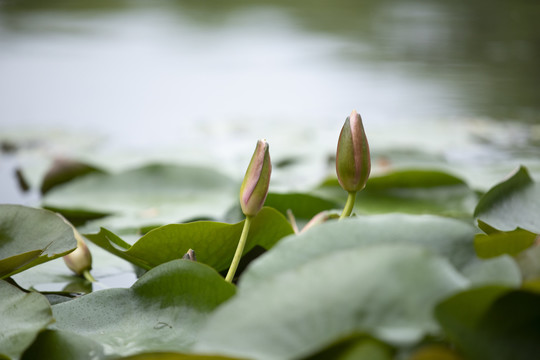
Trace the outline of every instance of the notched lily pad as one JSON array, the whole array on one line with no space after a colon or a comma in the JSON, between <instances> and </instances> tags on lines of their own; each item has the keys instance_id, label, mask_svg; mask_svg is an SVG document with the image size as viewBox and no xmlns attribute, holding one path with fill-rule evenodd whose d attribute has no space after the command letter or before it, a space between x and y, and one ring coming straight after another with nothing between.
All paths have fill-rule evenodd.
<instances>
[{"instance_id":1,"label":"notched lily pad","mask_svg":"<svg viewBox=\"0 0 540 360\"><path fill-rule=\"evenodd\" d=\"M225 281L214 269L203 264L187 260L176 260L161 265L147 272L130 289L108 289L92 293L80 298L53 306L53 314L57 321L54 328L84 336L102 345L107 356L113 355L121 355L125 356L143 352L161 351L168 352L187 352L196 339L198 332L208 316L217 306L235 294L235 286Z\"/></svg>"},{"instance_id":2,"label":"notched lily pad","mask_svg":"<svg viewBox=\"0 0 540 360\"><path fill-rule=\"evenodd\" d=\"M0 205L0 278L5 278L41 263L63 256L76 248L76 241L73 230L64 220L56 214L48 210L38 209L17 205Z\"/></svg>"},{"instance_id":3,"label":"notched lily pad","mask_svg":"<svg viewBox=\"0 0 540 360\"><path fill-rule=\"evenodd\" d=\"M243 221L235 224L203 221L183 224L170 224L152 230L145 235L132 245L129 244L108 230L103 229L97 234L86 234L87 238L102 248L132 263L145 269L149 269L165 262L180 258L190 249L194 250L198 261L211 266L219 271L226 269L230 264L238 243L243 227ZM271 208L264 207L252 221L244 255L257 245L269 249L282 238L293 233L292 227L281 213Z\"/></svg>"},{"instance_id":4,"label":"notched lily pad","mask_svg":"<svg viewBox=\"0 0 540 360\"><path fill-rule=\"evenodd\" d=\"M479 201L474 213L475 217L493 227L502 231L511 231L518 227L536 234L540 234L540 184L533 181L526 168L522 166L507 179L491 188Z\"/></svg>"}]
</instances>

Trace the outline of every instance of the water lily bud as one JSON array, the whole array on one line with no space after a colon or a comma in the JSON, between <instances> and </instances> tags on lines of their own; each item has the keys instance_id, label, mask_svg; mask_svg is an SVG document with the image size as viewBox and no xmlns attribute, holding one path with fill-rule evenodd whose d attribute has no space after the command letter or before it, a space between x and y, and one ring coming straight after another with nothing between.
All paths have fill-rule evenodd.
<instances>
[{"instance_id":1,"label":"water lily bud","mask_svg":"<svg viewBox=\"0 0 540 360\"><path fill-rule=\"evenodd\" d=\"M77 241L77 248L73 251L63 257L64 261L68 268L78 275L83 275L84 272L91 270L92 266L92 256L86 244L82 238L78 231L73 228L74 234Z\"/></svg>"},{"instance_id":2,"label":"water lily bud","mask_svg":"<svg viewBox=\"0 0 540 360\"><path fill-rule=\"evenodd\" d=\"M269 186L272 167L269 152L269 146L266 140L258 140L256 148L245 175L240 191L240 200L242 211L246 216L254 216L259 212L263 205L267 196Z\"/></svg>"},{"instance_id":3,"label":"water lily bud","mask_svg":"<svg viewBox=\"0 0 540 360\"><path fill-rule=\"evenodd\" d=\"M182 259L187 260L193 261L197 261L196 258L194 250L190 248L187 252L187 253L183 255Z\"/></svg>"},{"instance_id":4,"label":"water lily bud","mask_svg":"<svg viewBox=\"0 0 540 360\"><path fill-rule=\"evenodd\" d=\"M346 120L340 134L336 156L336 170L339 182L343 189L349 192L356 192L363 189L367 182L371 169L371 165L369 147L360 115L354 109L351 114Z\"/></svg>"}]
</instances>

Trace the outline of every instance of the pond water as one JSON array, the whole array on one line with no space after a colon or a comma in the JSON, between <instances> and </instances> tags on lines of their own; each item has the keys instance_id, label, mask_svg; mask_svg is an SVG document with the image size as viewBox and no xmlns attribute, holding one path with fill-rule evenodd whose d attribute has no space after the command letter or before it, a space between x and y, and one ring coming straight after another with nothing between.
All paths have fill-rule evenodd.
<instances>
[{"instance_id":1,"label":"pond water","mask_svg":"<svg viewBox=\"0 0 540 360\"><path fill-rule=\"evenodd\" d=\"M411 0L318 2L269 0L256 2L186 1L79 1L75 5L67 1L6 1L0 3L0 137L54 155L74 156L118 168L153 159L219 164L227 171L241 175L257 138L268 138L276 159L298 156L319 162L333 152L342 123L353 108L362 114L373 151L419 150L442 156L445 162L470 164L468 170L489 164L497 167L494 178L523 162L537 171L540 136L540 4L536 1L433 1ZM22 202L11 172L20 161L4 154L0 168L1 202ZM303 175L303 183L322 179L326 166ZM476 178L474 171L468 178L473 184Z\"/></svg>"}]
</instances>

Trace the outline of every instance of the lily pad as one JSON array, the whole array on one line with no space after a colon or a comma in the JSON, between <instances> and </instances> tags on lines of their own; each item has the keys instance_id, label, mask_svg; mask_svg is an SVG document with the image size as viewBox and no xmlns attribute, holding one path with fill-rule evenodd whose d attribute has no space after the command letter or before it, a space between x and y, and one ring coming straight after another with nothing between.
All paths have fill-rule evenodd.
<instances>
[{"instance_id":1,"label":"lily pad","mask_svg":"<svg viewBox=\"0 0 540 360\"><path fill-rule=\"evenodd\" d=\"M76 248L76 241L73 230L61 217L50 211L17 205L0 205L0 278L5 278L39 264L63 256Z\"/></svg>"},{"instance_id":2,"label":"lily pad","mask_svg":"<svg viewBox=\"0 0 540 360\"><path fill-rule=\"evenodd\" d=\"M540 301L540 294L521 290L514 290L502 287L485 287L470 290L457 294L440 303L435 310L436 316L444 328L449 337L468 358L492 360L505 359L533 359L540 353L540 309L538 305Z\"/></svg>"},{"instance_id":3,"label":"lily pad","mask_svg":"<svg viewBox=\"0 0 540 360\"><path fill-rule=\"evenodd\" d=\"M477 199L476 193L468 187L466 183L459 178L445 172L433 170L398 170L385 175L373 176L368 180L366 188L358 193L355 208L355 213L373 214L377 213L400 212L416 214L435 214L460 217L469 216L473 212ZM328 180L318 189L313 193L323 196L327 195L331 198L341 198L344 203L347 194L339 185L336 178Z\"/></svg>"},{"instance_id":4,"label":"lily pad","mask_svg":"<svg viewBox=\"0 0 540 360\"><path fill-rule=\"evenodd\" d=\"M70 332L66 332L55 330L45 330L39 334L37 338L34 342L24 353L21 360L32 360L36 359L45 360L49 359L53 360L70 360L74 359L81 360L101 360L106 358L102 346L96 342L88 338Z\"/></svg>"},{"instance_id":5,"label":"lily pad","mask_svg":"<svg viewBox=\"0 0 540 360\"><path fill-rule=\"evenodd\" d=\"M126 357L122 357L121 360L238 360L238 359L221 356L204 355L190 354L170 353L160 352L154 353L147 353L134 355Z\"/></svg>"},{"instance_id":6,"label":"lily pad","mask_svg":"<svg viewBox=\"0 0 540 360\"><path fill-rule=\"evenodd\" d=\"M237 246L243 227L244 221L234 224L204 221L182 224L169 224L150 231L131 246L110 231L103 229L97 234L86 234L87 238L104 249L132 263L145 269L149 269L165 262L180 258L190 249L194 250L198 261L202 262L213 267L219 271L227 269L230 264ZM244 254L257 245L269 249L282 238L293 233L292 227L281 213L271 208L265 207L253 218Z\"/></svg>"},{"instance_id":7,"label":"lily pad","mask_svg":"<svg viewBox=\"0 0 540 360\"><path fill-rule=\"evenodd\" d=\"M466 286L467 281L445 260L420 247L399 245L382 245L378 246L338 249L293 266L273 276L244 287L240 283L238 295L220 307L211 315L194 349L197 352L223 354L229 356L263 359L299 358L308 355L323 346L355 333L368 333L381 340L393 344L413 344L427 334L437 334L439 329L431 312L436 303ZM265 258L275 257L280 255L270 251Z\"/></svg>"},{"instance_id":8,"label":"lily pad","mask_svg":"<svg viewBox=\"0 0 540 360\"><path fill-rule=\"evenodd\" d=\"M197 217L212 217L221 216L236 197L239 185L226 176L212 169L202 167L156 164L153 164L115 174L101 173L92 173L54 188L43 197L43 206L63 213L68 217L88 214L115 215L112 219L105 219L114 229L118 229L176 222Z\"/></svg>"},{"instance_id":9,"label":"lily pad","mask_svg":"<svg viewBox=\"0 0 540 360\"><path fill-rule=\"evenodd\" d=\"M129 289L111 289L95 292L74 300L53 306L53 314L57 321L53 328L78 334L87 337L103 346L108 357L113 354L126 356L138 353L155 351L186 352L196 340L199 329L204 324L207 317L215 308L235 293L235 286L228 283L213 269L203 264L187 260L176 260L164 264L149 271L144 275Z\"/></svg>"},{"instance_id":10,"label":"lily pad","mask_svg":"<svg viewBox=\"0 0 540 360\"><path fill-rule=\"evenodd\" d=\"M104 173L104 171L92 165L71 159L61 158L56 158L53 163L43 178L40 189L41 193L45 194L53 188L59 185L70 181L78 177L86 175L95 172Z\"/></svg>"},{"instance_id":11,"label":"lily pad","mask_svg":"<svg viewBox=\"0 0 540 360\"><path fill-rule=\"evenodd\" d=\"M533 245L538 235L522 229L515 229L517 230L502 232L493 232L489 234L476 234L474 240L474 246L478 257L486 259L506 254L512 255L516 255Z\"/></svg>"},{"instance_id":12,"label":"lily pad","mask_svg":"<svg viewBox=\"0 0 540 360\"><path fill-rule=\"evenodd\" d=\"M509 177L509 178L490 189L479 201L474 213L474 216L493 227L503 231L508 231L516 229L518 227L536 234L540 234L540 184L533 181L525 167L521 167Z\"/></svg>"},{"instance_id":13,"label":"lily pad","mask_svg":"<svg viewBox=\"0 0 540 360\"><path fill-rule=\"evenodd\" d=\"M2 325L0 329L0 358L5 357L13 359L19 359L24 350L32 343L37 336L39 332L46 328L53 320L51 308L48 301L43 295L33 292L26 293L3 280L0 280L0 318L2 321Z\"/></svg>"},{"instance_id":14,"label":"lily pad","mask_svg":"<svg viewBox=\"0 0 540 360\"><path fill-rule=\"evenodd\" d=\"M286 216L287 210L291 210L295 218L309 220L321 211L334 209L340 206L339 202L326 199L309 194L297 193L269 193L266 200L265 205L276 209Z\"/></svg>"},{"instance_id":15,"label":"lily pad","mask_svg":"<svg viewBox=\"0 0 540 360\"><path fill-rule=\"evenodd\" d=\"M338 342L330 347L321 351L314 355L308 357L309 360L325 360L329 359L338 360L390 360L394 359L393 349L388 345L366 336L359 335L353 336Z\"/></svg>"},{"instance_id":16,"label":"lily pad","mask_svg":"<svg viewBox=\"0 0 540 360\"><path fill-rule=\"evenodd\" d=\"M473 238L476 231L475 227L460 220L430 215L388 214L353 217L342 221L331 221L313 228L302 234L290 236L282 240L272 249L272 256L263 256L251 265L249 271L244 274L240 281L243 287L260 282L264 278L272 277L282 272L289 271L303 264L325 256L330 252L384 244L407 245L423 246L436 253L447 258L454 266L461 268L476 258L473 247Z\"/></svg>"}]
</instances>

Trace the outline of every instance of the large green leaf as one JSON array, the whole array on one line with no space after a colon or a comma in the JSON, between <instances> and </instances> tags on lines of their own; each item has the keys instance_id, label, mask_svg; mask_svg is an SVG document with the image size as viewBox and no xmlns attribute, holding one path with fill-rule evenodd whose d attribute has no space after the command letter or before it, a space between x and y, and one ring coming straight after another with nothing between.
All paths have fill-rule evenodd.
<instances>
[{"instance_id":1,"label":"large green leaf","mask_svg":"<svg viewBox=\"0 0 540 360\"><path fill-rule=\"evenodd\" d=\"M181 258L190 248L194 250L198 261L205 263L220 271L226 269L230 264L238 243L243 227L243 222L232 224L204 221L182 224L172 224L163 226L150 231L131 246L110 231L103 229L97 234L86 235L88 239L107 250L130 262L143 268L148 269L171 260ZM292 228L283 215L271 208L264 207L252 221L248 238L244 253L249 252L254 246L258 245L266 249L271 248L277 241L293 232Z\"/></svg>"},{"instance_id":2,"label":"large green leaf","mask_svg":"<svg viewBox=\"0 0 540 360\"><path fill-rule=\"evenodd\" d=\"M328 252L384 244L419 245L427 248L445 257L460 269L475 258L473 246L473 239L476 229L470 224L454 219L429 215L383 214L381 215L361 216L340 221L330 221L299 235L292 235L280 241L272 250L272 256L263 256L256 261L240 280L243 286L259 282L261 279L271 277L281 272L291 270L316 258L327 256Z\"/></svg>"},{"instance_id":3,"label":"large green leaf","mask_svg":"<svg viewBox=\"0 0 540 360\"><path fill-rule=\"evenodd\" d=\"M73 230L66 222L57 215L50 211L17 205L0 205L0 278L7 277L44 262L63 256L76 248L76 241Z\"/></svg>"},{"instance_id":4,"label":"large green leaf","mask_svg":"<svg viewBox=\"0 0 540 360\"><path fill-rule=\"evenodd\" d=\"M23 352L34 340L40 331L53 322L52 313L49 303L45 297L38 293L32 292L26 293L3 280L0 280L0 317L1 321L0 332L0 359L3 355L13 359L19 359Z\"/></svg>"},{"instance_id":5,"label":"large green leaf","mask_svg":"<svg viewBox=\"0 0 540 360\"><path fill-rule=\"evenodd\" d=\"M431 313L433 307L438 301L463 288L467 282L447 261L420 247L399 245L381 245L334 250L289 267L275 275L252 283L247 288L240 284L238 294L214 312L201 333L195 350L232 356L262 359L292 359L307 355L353 333L370 333L376 338L395 344L412 344L427 334L437 334L438 327ZM284 253L271 251L264 257L269 258L278 257ZM330 242L335 238L331 237L326 240Z\"/></svg>"},{"instance_id":6,"label":"large green leaf","mask_svg":"<svg viewBox=\"0 0 540 360\"><path fill-rule=\"evenodd\" d=\"M54 327L60 330L73 332L87 337L104 346L106 354L130 355L141 352L156 351L176 351L183 352L190 348L209 313L235 293L235 287L226 281L213 269L203 264L187 260L175 260L159 266L147 272L129 289L111 289L95 292L74 300L53 306L53 314L57 321Z\"/></svg>"},{"instance_id":7,"label":"large green leaf","mask_svg":"<svg viewBox=\"0 0 540 360\"><path fill-rule=\"evenodd\" d=\"M33 360L37 359L44 360L99 360L106 359L102 345L86 337L74 333L55 330L47 330L40 333L34 343L23 353L22 360Z\"/></svg>"},{"instance_id":8,"label":"large green leaf","mask_svg":"<svg viewBox=\"0 0 540 360\"><path fill-rule=\"evenodd\" d=\"M507 231L516 229L518 227L540 235L540 185L533 181L525 167L520 167L517 171L504 181L496 185L487 192L480 200L475 210L474 215L482 221L500 230Z\"/></svg>"},{"instance_id":9,"label":"large green leaf","mask_svg":"<svg viewBox=\"0 0 540 360\"><path fill-rule=\"evenodd\" d=\"M430 170L398 170L385 175L373 176L369 179L365 189L358 193L354 212L361 213L377 213L400 212L419 214L437 214L455 216L468 216L472 213L477 200L475 192L471 190L463 180L442 171ZM334 198L341 198L344 203L346 193L339 185L335 178L327 181L314 193L324 196L330 196Z\"/></svg>"},{"instance_id":10,"label":"large green leaf","mask_svg":"<svg viewBox=\"0 0 540 360\"><path fill-rule=\"evenodd\" d=\"M93 173L54 188L43 197L43 205L75 217L78 213L105 214L115 215L110 219L103 219L100 224L107 224L118 229L175 222L198 217L210 217L221 216L236 197L240 185L213 169L191 166L153 164L115 174Z\"/></svg>"},{"instance_id":11,"label":"large green leaf","mask_svg":"<svg viewBox=\"0 0 540 360\"><path fill-rule=\"evenodd\" d=\"M540 294L519 290L513 290L501 287L486 287L470 290L457 294L439 304L435 310L436 317L442 325L450 339L459 347L468 358L482 360L522 359L526 360L537 358L540 351Z\"/></svg>"}]
</instances>

